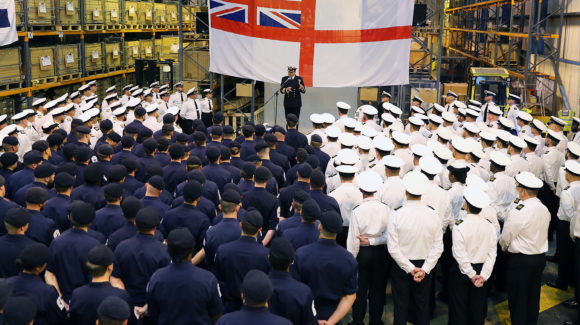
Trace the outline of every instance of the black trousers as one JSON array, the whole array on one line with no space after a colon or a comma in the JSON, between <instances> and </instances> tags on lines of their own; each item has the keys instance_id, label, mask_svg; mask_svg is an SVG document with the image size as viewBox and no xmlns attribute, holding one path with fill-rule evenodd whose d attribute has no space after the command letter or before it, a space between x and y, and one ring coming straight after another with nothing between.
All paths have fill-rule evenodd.
<instances>
[{"instance_id":1,"label":"black trousers","mask_svg":"<svg viewBox=\"0 0 580 325\"><path fill-rule=\"evenodd\" d=\"M548 232L548 236L549 240L552 240L558 223L557 213L559 208L559 201L560 201L559 197L555 195L555 194L544 181L543 187L539 190L537 198L547 207L549 211L551 216L551 220L549 226Z\"/></svg>"},{"instance_id":2,"label":"black trousers","mask_svg":"<svg viewBox=\"0 0 580 325\"><path fill-rule=\"evenodd\" d=\"M193 133L193 120L186 119L180 118L179 122L180 122L179 124L182 129L183 133L187 134L188 135L192 133Z\"/></svg>"},{"instance_id":3,"label":"black trousers","mask_svg":"<svg viewBox=\"0 0 580 325\"><path fill-rule=\"evenodd\" d=\"M346 242L347 240L349 227L343 227L341 233L337 234L337 238L336 240L339 245L345 248L346 248Z\"/></svg>"},{"instance_id":4,"label":"black trousers","mask_svg":"<svg viewBox=\"0 0 580 325\"><path fill-rule=\"evenodd\" d=\"M201 119L204 124L207 127L205 128L210 127L213 123L212 118L213 114L211 112L209 113L202 113L201 115Z\"/></svg>"},{"instance_id":5,"label":"black trousers","mask_svg":"<svg viewBox=\"0 0 580 325\"><path fill-rule=\"evenodd\" d=\"M508 253L507 260L507 284L508 300L512 325L535 325L538 321L540 296L541 281L542 275L546 262L545 254L529 255Z\"/></svg>"},{"instance_id":6,"label":"black trousers","mask_svg":"<svg viewBox=\"0 0 580 325\"><path fill-rule=\"evenodd\" d=\"M369 309L369 325L382 325L382 316L386 299L386 291L388 263L388 251L384 244L379 246L361 246L357 256L358 268L358 284L357 297L352 308L352 325L363 325L367 307L367 298Z\"/></svg>"},{"instance_id":7,"label":"black trousers","mask_svg":"<svg viewBox=\"0 0 580 325\"><path fill-rule=\"evenodd\" d=\"M426 325L430 323L430 316L429 309L431 297L430 293L432 282L432 275L428 273L421 283L416 283L411 275L407 273L395 263L392 263L391 282L393 292L394 308L394 325L406 325L412 310L413 314L413 325ZM411 261L415 266L419 267L425 262L422 260L415 260Z\"/></svg>"},{"instance_id":8,"label":"black trousers","mask_svg":"<svg viewBox=\"0 0 580 325\"><path fill-rule=\"evenodd\" d=\"M573 284L574 260L574 243L570 237L570 222L561 220L558 220L556 231L556 242L557 246L556 251L556 255L558 262L558 276L557 281L558 286L565 288Z\"/></svg>"},{"instance_id":9,"label":"black trousers","mask_svg":"<svg viewBox=\"0 0 580 325\"><path fill-rule=\"evenodd\" d=\"M288 106L284 105L285 114L284 117L284 121L285 121L288 114L293 114L297 116L299 120L300 116L301 106Z\"/></svg>"},{"instance_id":10,"label":"black trousers","mask_svg":"<svg viewBox=\"0 0 580 325\"><path fill-rule=\"evenodd\" d=\"M479 288L474 285L469 277L461 273L457 262L450 272L449 281L449 325L484 325L487 312L487 299L488 283L486 282L483 287ZM471 264L475 271L480 274L483 264Z\"/></svg>"},{"instance_id":11,"label":"black trousers","mask_svg":"<svg viewBox=\"0 0 580 325\"><path fill-rule=\"evenodd\" d=\"M580 302L580 238L576 237L575 239L574 254L575 268L576 272L574 273L575 289L575 297L576 301ZM577 322L580 322L580 303L577 308L578 308Z\"/></svg>"},{"instance_id":12,"label":"black trousers","mask_svg":"<svg viewBox=\"0 0 580 325\"><path fill-rule=\"evenodd\" d=\"M448 288L449 282L449 278L450 272L453 267L455 263L452 253L452 233L450 229L449 229L444 233L443 238L444 250L441 257L440 261L441 279L441 295L448 298L449 292ZM432 309L434 309L435 301L432 301L433 305ZM434 296L434 289L433 294Z\"/></svg>"}]
</instances>

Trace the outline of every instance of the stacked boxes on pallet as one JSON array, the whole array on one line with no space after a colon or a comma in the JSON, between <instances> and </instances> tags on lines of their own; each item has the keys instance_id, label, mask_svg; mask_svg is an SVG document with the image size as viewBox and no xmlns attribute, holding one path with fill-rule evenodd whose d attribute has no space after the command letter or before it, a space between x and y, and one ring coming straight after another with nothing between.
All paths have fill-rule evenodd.
<instances>
[{"instance_id":1,"label":"stacked boxes on pallet","mask_svg":"<svg viewBox=\"0 0 580 325\"><path fill-rule=\"evenodd\" d=\"M104 0L82 0L84 5L85 13L85 27L84 25L85 30L101 30L105 28L103 28L104 20Z\"/></svg>"},{"instance_id":2,"label":"stacked boxes on pallet","mask_svg":"<svg viewBox=\"0 0 580 325\"><path fill-rule=\"evenodd\" d=\"M153 17L154 7L154 3L150 2L143 1L138 3L139 5L138 24L142 26L140 27L143 29L152 29L153 27L154 21Z\"/></svg>"},{"instance_id":3,"label":"stacked boxes on pallet","mask_svg":"<svg viewBox=\"0 0 580 325\"><path fill-rule=\"evenodd\" d=\"M108 40L104 43L105 57L105 67L108 72L112 71L121 70L123 62L122 53L123 46L121 38L115 38Z\"/></svg>"},{"instance_id":4,"label":"stacked boxes on pallet","mask_svg":"<svg viewBox=\"0 0 580 325\"><path fill-rule=\"evenodd\" d=\"M102 71L104 67L103 62L104 64L103 53L103 47L102 43L98 42L96 43L85 43L85 50L84 54L85 58L85 66L86 70L89 74L93 74L98 73Z\"/></svg>"},{"instance_id":5,"label":"stacked boxes on pallet","mask_svg":"<svg viewBox=\"0 0 580 325\"><path fill-rule=\"evenodd\" d=\"M154 58L158 60L163 60L162 57L161 53L162 49L162 38L159 38L154 40Z\"/></svg>"},{"instance_id":6,"label":"stacked boxes on pallet","mask_svg":"<svg viewBox=\"0 0 580 325\"><path fill-rule=\"evenodd\" d=\"M156 28L166 28L167 24L168 24L166 12L166 5L163 3L154 3L154 24Z\"/></svg>"},{"instance_id":7,"label":"stacked boxes on pallet","mask_svg":"<svg viewBox=\"0 0 580 325\"><path fill-rule=\"evenodd\" d=\"M80 55L80 44L71 44L69 45L57 45L57 72L59 79L63 81L75 79L80 77L80 64L81 60Z\"/></svg>"},{"instance_id":8,"label":"stacked boxes on pallet","mask_svg":"<svg viewBox=\"0 0 580 325\"><path fill-rule=\"evenodd\" d=\"M52 0L29 0L27 6L28 4L28 21L30 30L49 30L53 28L54 22L54 8Z\"/></svg>"},{"instance_id":9,"label":"stacked boxes on pallet","mask_svg":"<svg viewBox=\"0 0 580 325\"><path fill-rule=\"evenodd\" d=\"M123 19L121 1L119 0L104 0L104 8L105 12L104 16L105 22L107 29L112 30L123 29Z\"/></svg>"},{"instance_id":10,"label":"stacked boxes on pallet","mask_svg":"<svg viewBox=\"0 0 580 325\"><path fill-rule=\"evenodd\" d=\"M56 46L51 46L47 47L36 47L30 48L30 62L28 62L31 67L31 80L33 84L42 84L49 83L57 81L56 74L56 61Z\"/></svg>"},{"instance_id":11,"label":"stacked boxes on pallet","mask_svg":"<svg viewBox=\"0 0 580 325\"><path fill-rule=\"evenodd\" d=\"M80 4L79 0L55 0L56 16L56 24L61 27L56 29L67 31L72 30L80 30L81 28Z\"/></svg>"},{"instance_id":12,"label":"stacked boxes on pallet","mask_svg":"<svg viewBox=\"0 0 580 325\"><path fill-rule=\"evenodd\" d=\"M167 19L166 17L168 28L172 28L174 29L179 27L178 12L178 5L175 3L170 3L166 4L166 13Z\"/></svg>"},{"instance_id":13,"label":"stacked boxes on pallet","mask_svg":"<svg viewBox=\"0 0 580 325\"><path fill-rule=\"evenodd\" d=\"M7 48L3 49L0 49L0 89L4 90L9 89L20 88L21 79L20 48Z\"/></svg>"},{"instance_id":14,"label":"stacked boxes on pallet","mask_svg":"<svg viewBox=\"0 0 580 325\"><path fill-rule=\"evenodd\" d=\"M125 16L124 14L125 19L124 24L125 24L127 29L138 29L140 28L139 23L139 4L141 3L134 1L125 1L124 4L124 8Z\"/></svg>"},{"instance_id":15,"label":"stacked boxes on pallet","mask_svg":"<svg viewBox=\"0 0 580 325\"><path fill-rule=\"evenodd\" d=\"M140 42L138 41L125 41L124 44L125 64L127 68L129 68L134 67L135 63L135 59L139 59L140 57Z\"/></svg>"},{"instance_id":16,"label":"stacked boxes on pallet","mask_svg":"<svg viewBox=\"0 0 580 325\"><path fill-rule=\"evenodd\" d=\"M151 39L141 39L143 40L139 40L140 50L140 59L154 59L154 41Z\"/></svg>"},{"instance_id":17,"label":"stacked boxes on pallet","mask_svg":"<svg viewBox=\"0 0 580 325\"><path fill-rule=\"evenodd\" d=\"M175 36L164 36L161 38L162 42L162 48L160 52L160 60L169 60L178 61L179 45L179 37Z\"/></svg>"}]
</instances>

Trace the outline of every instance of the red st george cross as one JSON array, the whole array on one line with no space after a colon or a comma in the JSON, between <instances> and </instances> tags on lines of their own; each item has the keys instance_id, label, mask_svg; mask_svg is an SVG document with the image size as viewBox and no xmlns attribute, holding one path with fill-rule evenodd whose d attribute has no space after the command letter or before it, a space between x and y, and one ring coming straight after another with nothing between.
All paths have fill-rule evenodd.
<instances>
[{"instance_id":1,"label":"red st george cross","mask_svg":"<svg viewBox=\"0 0 580 325\"><path fill-rule=\"evenodd\" d=\"M224 31L246 36L265 39L300 43L299 71L305 82L305 86L312 86L313 78L314 48L316 43L350 43L373 42L404 39L412 38L412 26L398 26L385 28L353 30L315 30L316 0L291 1L287 0L227 0L228 3L248 6L248 24L222 18L215 13L211 15L211 27ZM284 29L268 26L261 26L257 24L258 7L292 10L297 10L301 12L300 25L281 15L276 15L297 27L297 29Z\"/></svg>"}]
</instances>

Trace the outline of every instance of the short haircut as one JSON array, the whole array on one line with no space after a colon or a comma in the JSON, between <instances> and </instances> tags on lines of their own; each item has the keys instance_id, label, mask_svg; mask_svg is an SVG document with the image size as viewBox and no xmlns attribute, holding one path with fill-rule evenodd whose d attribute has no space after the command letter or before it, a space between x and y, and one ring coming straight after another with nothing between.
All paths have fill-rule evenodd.
<instances>
[{"instance_id":1,"label":"short haircut","mask_svg":"<svg viewBox=\"0 0 580 325\"><path fill-rule=\"evenodd\" d=\"M177 247L172 245L168 245L168 252L172 262L177 263L186 262L189 258L192 253L192 249L186 249Z\"/></svg>"},{"instance_id":2,"label":"short haircut","mask_svg":"<svg viewBox=\"0 0 580 325\"><path fill-rule=\"evenodd\" d=\"M108 266L106 266L96 265L89 262L86 262L87 270L88 268L89 273L93 278L102 276L104 275L106 271Z\"/></svg>"},{"instance_id":3,"label":"short haircut","mask_svg":"<svg viewBox=\"0 0 580 325\"><path fill-rule=\"evenodd\" d=\"M243 221L241 223L242 230L244 234L252 235L256 235L258 231L260 228L254 226L250 224Z\"/></svg>"},{"instance_id":4,"label":"short haircut","mask_svg":"<svg viewBox=\"0 0 580 325\"><path fill-rule=\"evenodd\" d=\"M287 260L279 258L270 254L268 257L269 261L271 265L274 270L285 271L286 271L292 262L292 260Z\"/></svg>"},{"instance_id":5,"label":"short haircut","mask_svg":"<svg viewBox=\"0 0 580 325\"><path fill-rule=\"evenodd\" d=\"M222 209L222 211L225 213L233 213L238 205L238 204L230 202L222 201L220 202Z\"/></svg>"},{"instance_id":6,"label":"short haircut","mask_svg":"<svg viewBox=\"0 0 580 325\"><path fill-rule=\"evenodd\" d=\"M483 210L480 208L478 208L472 205L467 201L466 202L468 210L469 213L474 214L478 214Z\"/></svg>"}]
</instances>

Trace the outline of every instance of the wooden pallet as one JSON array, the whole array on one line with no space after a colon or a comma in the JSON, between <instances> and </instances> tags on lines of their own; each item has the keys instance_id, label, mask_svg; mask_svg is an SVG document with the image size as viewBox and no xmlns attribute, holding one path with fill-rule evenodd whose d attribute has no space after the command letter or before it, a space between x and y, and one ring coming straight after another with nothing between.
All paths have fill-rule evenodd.
<instances>
[{"instance_id":1,"label":"wooden pallet","mask_svg":"<svg viewBox=\"0 0 580 325\"><path fill-rule=\"evenodd\" d=\"M124 29L131 30L136 30L141 29L141 25L131 24L125 24L124 27Z\"/></svg>"},{"instance_id":2,"label":"wooden pallet","mask_svg":"<svg viewBox=\"0 0 580 325\"><path fill-rule=\"evenodd\" d=\"M105 25L105 29L108 30L121 30L125 29L124 25L116 24L118 25Z\"/></svg>"},{"instance_id":3,"label":"wooden pallet","mask_svg":"<svg viewBox=\"0 0 580 325\"><path fill-rule=\"evenodd\" d=\"M88 31L92 31L103 30L104 26L105 25L99 24L86 24L88 25L84 25L84 30Z\"/></svg>"},{"instance_id":4,"label":"wooden pallet","mask_svg":"<svg viewBox=\"0 0 580 325\"><path fill-rule=\"evenodd\" d=\"M80 31L82 30L82 26L80 25L59 25L61 26L56 26L56 30L59 31Z\"/></svg>"},{"instance_id":5,"label":"wooden pallet","mask_svg":"<svg viewBox=\"0 0 580 325\"><path fill-rule=\"evenodd\" d=\"M81 73L72 73L70 74L65 74L58 76L58 80L60 81L64 81L73 80L81 78Z\"/></svg>"},{"instance_id":6,"label":"wooden pallet","mask_svg":"<svg viewBox=\"0 0 580 325\"><path fill-rule=\"evenodd\" d=\"M29 31L52 31L54 30L54 26L50 25L30 25L29 27Z\"/></svg>"},{"instance_id":7,"label":"wooden pallet","mask_svg":"<svg viewBox=\"0 0 580 325\"><path fill-rule=\"evenodd\" d=\"M177 29L180 27L177 25L166 25L166 27L164 28L169 29Z\"/></svg>"},{"instance_id":8,"label":"wooden pallet","mask_svg":"<svg viewBox=\"0 0 580 325\"><path fill-rule=\"evenodd\" d=\"M50 77L42 78L40 78L32 80L32 84L35 85L45 84L54 83L58 81L58 77L54 76Z\"/></svg>"},{"instance_id":9,"label":"wooden pallet","mask_svg":"<svg viewBox=\"0 0 580 325\"><path fill-rule=\"evenodd\" d=\"M506 66L510 65L513 66L517 65L517 61L508 61L499 60L495 61L495 64L501 66Z\"/></svg>"},{"instance_id":10,"label":"wooden pallet","mask_svg":"<svg viewBox=\"0 0 580 325\"><path fill-rule=\"evenodd\" d=\"M115 67L109 67L105 68L106 72L111 72L123 70L126 68L122 66L117 66Z\"/></svg>"},{"instance_id":11,"label":"wooden pallet","mask_svg":"<svg viewBox=\"0 0 580 325\"><path fill-rule=\"evenodd\" d=\"M88 71L85 73L89 76L97 75L100 74L104 73L104 69L99 69L97 70L92 71Z\"/></svg>"},{"instance_id":12,"label":"wooden pallet","mask_svg":"<svg viewBox=\"0 0 580 325\"><path fill-rule=\"evenodd\" d=\"M8 83L6 84L0 84L0 91L10 90L13 89L17 89L22 88L22 84L20 83Z\"/></svg>"},{"instance_id":13,"label":"wooden pallet","mask_svg":"<svg viewBox=\"0 0 580 325\"><path fill-rule=\"evenodd\" d=\"M153 29L156 27L153 25L141 25L141 28L139 29Z\"/></svg>"}]
</instances>

